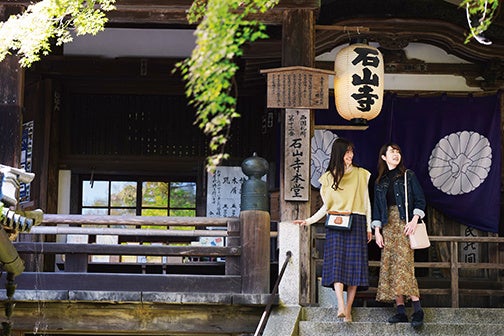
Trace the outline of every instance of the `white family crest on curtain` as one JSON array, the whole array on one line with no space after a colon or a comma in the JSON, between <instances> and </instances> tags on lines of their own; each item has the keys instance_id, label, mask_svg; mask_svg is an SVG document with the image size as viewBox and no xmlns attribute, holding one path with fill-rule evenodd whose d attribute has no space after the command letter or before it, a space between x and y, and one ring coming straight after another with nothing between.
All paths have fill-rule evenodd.
<instances>
[{"instance_id":1,"label":"white family crest on curtain","mask_svg":"<svg viewBox=\"0 0 504 336\"><path fill-rule=\"evenodd\" d=\"M320 188L319 178L326 170L330 159L331 151L332 146L333 142L338 136L332 132L327 130L315 130L314 135L311 140L311 185L316 188Z\"/></svg>"},{"instance_id":2,"label":"white family crest on curtain","mask_svg":"<svg viewBox=\"0 0 504 336\"><path fill-rule=\"evenodd\" d=\"M433 149L428 164L430 177L433 185L441 191L449 195L459 195L471 192L480 186L485 180L489 174L492 162L492 150L489 140L484 136L476 132L468 131L451 133L440 140Z\"/></svg>"}]
</instances>

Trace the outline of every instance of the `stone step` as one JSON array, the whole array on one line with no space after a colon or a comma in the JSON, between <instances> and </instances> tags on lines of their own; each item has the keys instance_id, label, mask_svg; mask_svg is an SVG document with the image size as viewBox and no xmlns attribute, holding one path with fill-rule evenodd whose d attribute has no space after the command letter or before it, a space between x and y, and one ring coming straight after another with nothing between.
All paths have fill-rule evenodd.
<instances>
[{"instance_id":1,"label":"stone step","mask_svg":"<svg viewBox=\"0 0 504 336\"><path fill-rule=\"evenodd\" d=\"M427 336L491 336L504 335L504 324L496 324L448 323L434 323L426 322L422 328L418 329L414 329L407 323L390 324L385 322L355 322L351 323L337 322L325 322L299 321L299 336L327 336L331 335L352 336L375 336L379 335L388 336L399 336L420 334Z\"/></svg>"},{"instance_id":2,"label":"stone step","mask_svg":"<svg viewBox=\"0 0 504 336\"><path fill-rule=\"evenodd\" d=\"M423 308L425 314L424 321L433 324L500 324L504 325L504 309L496 308L427 308ZM354 322L361 322L376 323L387 322L388 318L396 313L395 308L389 307L366 308L360 307L354 307L352 311L352 318ZM301 319L305 321L316 322L339 322L343 320L337 317L337 308L308 307L303 309ZM407 315L410 317L413 312L411 308L407 308Z\"/></svg>"},{"instance_id":3,"label":"stone step","mask_svg":"<svg viewBox=\"0 0 504 336\"><path fill-rule=\"evenodd\" d=\"M389 317L395 314L396 310L392 307L354 307L352 317L354 322L348 323L337 317L337 309L320 307L278 307L273 310L264 332L262 336L327 336L331 335L354 336L379 336L414 335L418 334L432 336L504 336L504 308L423 308L425 315L424 324L420 329L415 329L408 323L389 324L387 321ZM411 316L412 310L409 306L407 310L408 316Z\"/></svg>"},{"instance_id":4,"label":"stone step","mask_svg":"<svg viewBox=\"0 0 504 336\"><path fill-rule=\"evenodd\" d=\"M366 308L360 307L355 307L352 312L353 323L345 323L342 318L337 318L337 309L333 308L313 307L304 307L302 311L299 323L299 336L324 336L328 335L371 336L381 335L390 336L416 334L441 336L463 336L504 335L504 309L494 308L423 308L425 314L424 325L419 329L415 329L408 323L388 324L387 319L396 313L395 308L389 307ZM407 313L410 317L413 309L407 308Z\"/></svg>"}]
</instances>

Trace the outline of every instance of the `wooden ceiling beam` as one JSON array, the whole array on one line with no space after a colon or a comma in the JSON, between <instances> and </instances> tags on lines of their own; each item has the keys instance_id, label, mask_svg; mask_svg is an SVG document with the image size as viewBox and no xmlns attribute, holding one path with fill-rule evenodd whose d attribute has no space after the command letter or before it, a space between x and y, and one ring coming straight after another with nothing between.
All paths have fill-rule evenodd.
<instances>
[{"instance_id":1,"label":"wooden ceiling beam","mask_svg":"<svg viewBox=\"0 0 504 336\"><path fill-rule=\"evenodd\" d=\"M171 73L177 63L183 59L175 58L119 58L111 59L107 58L76 56L46 56L43 62L35 63L28 71L41 74L48 76L87 77L104 78L102 77L123 78L129 78L149 79L177 78L181 77L176 73Z\"/></svg>"},{"instance_id":2,"label":"wooden ceiling beam","mask_svg":"<svg viewBox=\"0 0 504 336\"><path fill-rule=\"evenodd\" d=\"M479 64L457 63L436 63L414 62L385 62L385 73L391 74L395 73L408 74L425 74L448 75L474 76L481 75L484 70L484 66ZM316 61L315 67L319 69L329 70L334 71L334 61Z\"/></svg>"},{"instance_id":3,"label":"wooden ceiling beam","mask_svg":"<svg viewBox=\"0 0 504 336\"><path fill-rule=\"evenodd\" d=\"M355 18L334 23L340 26L361 26L368 27L370 31L363 33L349 31L345 32L326 30L316 32L316 54L319 55L330 51L340 45L348 43L352 38L366 38L370 41L377 42L385 48L395 50L403 49L411 42L425 43L437 46L449 53L471 62L486 61L494 59L504 59L504 41L496 41L490 46L480 44L474 41L464 44L466 29L446 21L418 19L404 19L394 18L388 19L366 18Z\"/></svg>"},{"instance_id":4,"label":"wooden ceiling beam","mask_svg":"<svg viewBox=\"0 0 504 336\"><path fill-rule=\"evenodd\" d=\"M126 25L188 25L186 16L194 0L117 0L115 4L116 9L106 13L110 25ZM284 11L292 9L310 9L317 10L320 6L320 0L280 0L279 4L265 13L254 15L250 19L256 19L268 25L281 25L283 20L283 15ZM18 0L0 0L0 6L15 5L28 6L34 1Z\"/></svg>"}]
</instances>

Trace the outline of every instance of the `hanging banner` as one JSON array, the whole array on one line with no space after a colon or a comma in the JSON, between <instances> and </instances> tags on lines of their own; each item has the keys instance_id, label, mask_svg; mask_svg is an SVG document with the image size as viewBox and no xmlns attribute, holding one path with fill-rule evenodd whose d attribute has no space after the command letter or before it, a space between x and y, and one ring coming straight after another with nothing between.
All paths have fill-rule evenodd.
<instances>
[{"instance_id":1,"label":"hanging banner","mask_svg":"<svg viewBox=\"0 0 504 336\"><path fill-rule=\"evenodd\" d=\"M451 97L444 95L433 97L399 97L392 95L386 96L381 114L369 124L369 128L363 132L341 130L334 133L339 137L347 138L355 144L354 162L373 172L372 182L375 178L379 147L390 142L396 143L402 148L404 164L415 172L422 186L428 204L461 224L487 232L498 233L500 218L501 151L501 135L500 98L497 94L483 97ZM321 110L315 113L315 125L339 124L341 116ZM335 109L333 104L330 109Z\"/></svg>"}]
</instances>

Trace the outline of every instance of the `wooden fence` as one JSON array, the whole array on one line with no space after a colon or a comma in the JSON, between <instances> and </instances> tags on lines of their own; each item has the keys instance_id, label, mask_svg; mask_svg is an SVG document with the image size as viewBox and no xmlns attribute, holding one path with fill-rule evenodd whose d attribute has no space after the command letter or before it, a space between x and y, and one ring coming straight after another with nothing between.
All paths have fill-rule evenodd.
<instances>
[{"instance_id":1,"label":"wooden fence","mask_svg":"<svg viewBox=\"0 0 504 336\"><path fill-rule=\"evenodd\" d=\"M27 269L15 279L19 289L58 290L129 291L209 293L266 293L265 286L255 288L258 282L254 277L270 277L268 263L265 259L253 259L268 253L266 260L270 261L270 249L263 249L264 242L274 236L269 229L269 224L260 229L256 222L244 230L240 218L91 216L69 215L45 215L42 225L34 227L29 234L22 234L14 246L27 263ZM504 296L502 273L504 266L498 246L504 243L504 237L480 237L432 236L432 248L436 248L436 244L446 246L448 259L440 261L415 261L415 268L428 270L430 276L434 270L441 270L449 279L449 285L421 287L426 281L419 281L421 296L449 296L451 307L460 307L460 296ZM325 237L323 225L311 225L310 285L312 294L311 303L317 303L317 280L323 256L323 241ZM471 263L459 261L459 245L463 243L493 244L486 262ZM497 281L493 280L495 286L473 286L460 275L459 270L471 270L485 269L495 273ZM199 243L201 237L206 237L209 242L217 238L226 241L222 246L203 245ZM48 256L55 256L51 269L39 267ZM111 244L99 243L102 236L115 236L118 242ZM371 287L368 291L357 294L362 297L374 298L376 287ZM255 243L262 248L262 252L243 251ZM370 270L379 268L379 260L370 260ZM82 243L71 243L71 237L85 237ZM243 238L244 232L249 232L250 238ZM260 236L266 236L262 242L257 241Z\"/></svg>"},{"instance_id":2,"label":"wooden fence","mask_svg":"<svg viewBox=\"0 0 504 336\"><path fill-rule=\"evenodd\" d=\"M14 326L13 335L24 335L29 333L60 334L63 330L71 333L99 335L103 334L180 335L250 335L256 328L266 305L278 302L278 295L270 295L270 216L266 211L241 211L239 218L109 216L44 215L42 224L32 228L30 233L20 234L13 245L25 263L25 270L14 278L2 277L0 285L7 289L1 292L5 315Z\"/></svg>"},{"instance_id":3,"label":"wooden fence","mask_svg":"<svg viewBox=\"0 0 504 336\"><path fill-rule=\"evenodd\" d=\"M471 281L464 281L464 288L460 287L461 277L458 272L464 269L475 270L479 269L494 270L501 274L504 269L504 260L500 260L499 244L504 244L504 237L473 237L451 236L430 236L432 248L436 248L436 244L448 244L447 252L449 260L443 261L415 262L415 268L426 268L431 271L435 269L448 270L449 276L449 288L443 288L421 287L423 281L419 281L420 292L422 296L431 295L449 295L451 299L451 307L458 308L460 305L460 296L463 295L475 297L482 296L489 296L504 297L504 280L501 275L497 275L497 281L488 279L487 284L493 282L496 286L493 288L480 288L476 284L471 288ZM459 243L492 244L498 248L490 249L492 251L488 256L489 262L482 262L472 263L459 261ZM315 270L319 269L322 262L323 254L323 240L325 240L325 233L322 225L312 225L311 235L312 247L312 256L311 269ZM376 292L376 287L370 287L367 291L358 293L358 296L374 299ZM321 275L313 270L311 279L312 285L312 293L316 293L317 278ZM381 261L369 261L370 268L379 268ZM315 302L317 300L315 297L311 299Z\"/></svg>"},{"instance_id":4,"label":"wooden fence","mask_svg":"<svg viewBox=\"0 0 504 336\"><path fill-rule=\"evenodd\" d=\"M242 286L240 258L242 254L242 248L240 244L240 222L238 218L109 216L53 215L45 215L42 225L33 227L29 234L22 234L14 245L19 254L27 261L27 269L15 279L19 289L62 290L135 291L242 293ZM40 265L44 264L43 257L54 256L54 269L41 269ZM103 237L112 237L113 243L101 243ZM204 237L210 244L202 245L199 237ZM221 240L226 244L211 244Z\"/></svg>"}]
</instances>

